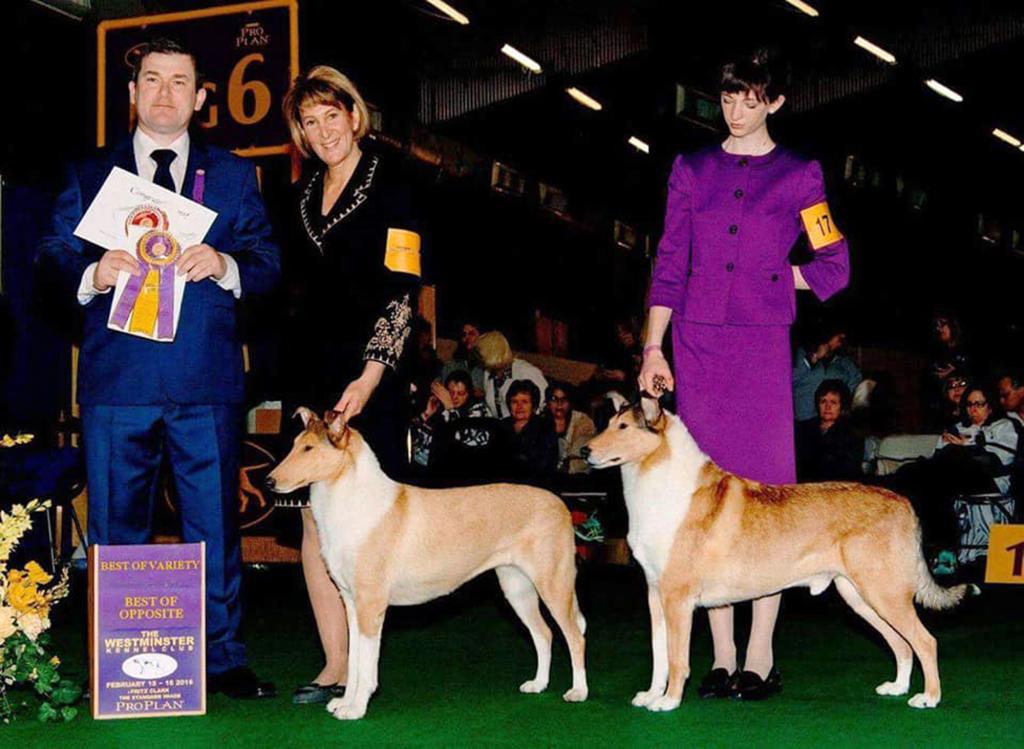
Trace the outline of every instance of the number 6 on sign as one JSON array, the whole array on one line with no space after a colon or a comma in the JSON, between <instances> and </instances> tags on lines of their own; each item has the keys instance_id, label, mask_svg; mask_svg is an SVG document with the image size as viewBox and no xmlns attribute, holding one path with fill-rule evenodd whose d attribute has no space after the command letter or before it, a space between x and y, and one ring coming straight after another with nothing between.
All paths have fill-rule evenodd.
<instances>
[{"instance_id":1,"label":"number 6 on sign","mask_svg":"<svg viewBox=\"0 0 1024 749\"><path fill-rule=\"evenodd\" d=\"M844 238L834 224L828 204L823 201L800 211L800 215L813 250L819 250Z\"/></svg>"}]
</instances>

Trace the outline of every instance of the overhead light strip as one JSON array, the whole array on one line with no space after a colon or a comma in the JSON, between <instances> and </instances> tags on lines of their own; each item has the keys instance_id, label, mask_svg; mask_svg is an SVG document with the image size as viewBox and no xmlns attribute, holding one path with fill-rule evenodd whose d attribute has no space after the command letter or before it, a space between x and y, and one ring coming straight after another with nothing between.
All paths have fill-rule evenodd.
<instances>
[{"instance_id":1,"label":"overhead light strip","mask_svg":"<svg viewBox=\"0 0 1024 749\"><path fill-rule=\"evenodd\" d=\"M964 98L962 95L935 79L929 79L924 82L926 86L936 93L950 100L958 103L963 102Z\"/></svg>"},{"instance_id":2,"label":"overhead light strip","mask_svg":"<svg viewBox=\"0 0 1024 749\"><path fill-rule=\"evenodd\" d=\"M889 64L896 64L896 57L891 53L861 36L857 36L854 40L855 45L867 51L878 58Z\"/></svg>"},{"instance_id":3,"label":"overhead light strip","mask_svg":"<svg viewBox=\"0 0 1024 749\"><path fill-rule=\"evenodd\" d=\"M817 17L820 15L818 10L802 0L786 0L787 3L809 16L813 17Z\"/></svg>"},{"instance_id":4,"label":"overhead light strip","mask_svg":"<svg viewBox=\"0 0 1024 749\"><path fill-rule=\"evenodd\" d=\"M566 89L567 93L580 104L595 111L601 111L603 108L602 104L595 99L576 87L571 87Z\"/></svg>"},{"instance_id":5,"label":"overhead light strip","mask_svg":"<svg viewBox=\"0 0 1024 749\"><path fill-rule=\"evenodd\" d=\"M992 135L1014 147L1019 147L1022 145L1022 141L1014 136L996 127L992 132Z\"/></svg>"},{"instance_id":6,"label":"overhead light strip","mask_svg":"<svg viewBox=\"0 0 1024 749\"><path fill-rule=\"evenodd\" d=\"M462 25L468 25L470 22L468 17L451 6L441 0L426 0L429 4L448 16L453 20Z\"/></svg>"},{"instance_id":7,"label":"overhead light strip","mask_svg":"<svg viewBox=\"0 0 1024 749\"><path fill-rule=\"evenodd\" d=\"M501 52L514 60L532 72L538 74L542 72L542 68L539 63L509 44L505 44L501 49Z\"/></svg>"},{"instance_id":8,"label":"overhead light strip","mask_svg":"<svg viewBox=\"0 0 1024 749\"><path fill-rule=\"evenodd\" d=\"M649 144L635 136L630 136L628 143L639 151L649 155L650 152L650 148Z\"/></svg>"}]
</instances>

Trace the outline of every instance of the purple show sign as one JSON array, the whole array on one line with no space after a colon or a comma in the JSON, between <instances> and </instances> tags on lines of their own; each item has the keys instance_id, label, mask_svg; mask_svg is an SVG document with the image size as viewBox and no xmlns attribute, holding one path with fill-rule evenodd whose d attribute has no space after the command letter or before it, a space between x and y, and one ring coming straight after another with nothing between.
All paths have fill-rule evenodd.
<instances>
[{"instance_id":1,"label":"purple show sign","mask_svg":"<svg viewBox=\"0 0 1024 749\"><path fill-rule=\"evenodd\" d=\"M99 719L200 715L206 713L205 656L205 543L93 546L89 548L90 646L90 679L92 690L92 716Z\"/></svg>"}]
</instances>

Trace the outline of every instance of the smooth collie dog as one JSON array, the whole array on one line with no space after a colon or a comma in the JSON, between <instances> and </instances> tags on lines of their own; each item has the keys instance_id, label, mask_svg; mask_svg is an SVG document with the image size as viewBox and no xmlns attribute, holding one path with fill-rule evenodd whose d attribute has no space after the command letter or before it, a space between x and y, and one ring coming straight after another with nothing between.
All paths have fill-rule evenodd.
<instances>
[{"instance_id":1,"label":"smooth collie dog","mask_svg":"<svg viewBox=\"0 0 1024 749\"><path fill-rule=\"evenodd\" d=\"M520 692L539 693L548 686L552 635L539 609L539 595L567 640L573 670L572 687L562 697L569 702L582 702L588 695L584 658L584 623L575 594L575 545L570 515L562 500L547 491L523 485L499 484L450 489L424 489L398 483L385 476L372 450L355 430L342 425L339 417L324 422L306 408L297 410L305 426L287 457L268 476L268 487L284 494L308 485L325 565L340 591L347 610L349 641L347 688L344 696L330 701L326 709L337 719L361 719L378 684L378 661L383 622L388 605L413 605L443 596L483 572L494 568L505 597L530 633L537 655L536 676L520 685Z\"/></svg>"},{"instance_id":2,"label":"smooth collie dog","mask_svg":"<svg viewBox=\"0 0 1024 749\"><path fill-rule=\"evenodd\" d=\"M931 609L953 608L974 586L961 585L947 590L934 583L921 552L919 524L908 500L886 490L852 483L766 485L723 471L702 452L678 416L662 411L655 399L643 398L639 404L626 404L620 396L615 403L618 410L606 429L582 450L592 467L621 466L629 522L628 543L646 575L652 634L653 672L649 689L636 694L631 703L657 712L676 709L689 673L689 644L694 608L719 606L769 595L790 587L806 586L817 596L833 582L845 601L882 635L896 657L896 677L875 687L880 695L902 695L908 692L915 653L924 671L924 691L908 701L915 708L937 707L941 697L936 642L918 618L913 601Z\"/></svg>"}]
</instances>

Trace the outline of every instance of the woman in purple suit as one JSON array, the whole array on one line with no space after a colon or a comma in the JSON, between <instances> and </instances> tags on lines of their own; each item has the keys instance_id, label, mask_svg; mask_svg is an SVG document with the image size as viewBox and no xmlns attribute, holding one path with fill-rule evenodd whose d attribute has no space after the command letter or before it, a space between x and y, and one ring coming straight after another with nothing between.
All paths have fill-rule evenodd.
<instances>
[{"instance_id":1,"label":"woman in purple suit","mask_svg":"<svg viewBox=\"0 0 1024 749\"><path fill-rule=\"evenodd\" d=\"M675 159L670 176L665 224L648 299L649 319L639 383L649 393L676 388L679 415L702 449L721 467L742 476L769 483L796 482L789 328L795 317L797 289L809 289L822 301L844 288L849 276L847 244L835 226L826 201L821 166L773 143L767 127L768 118L782 107L785 99L762 56L756 56L723 67L720 99L729 135L720 145ZM781 691L781 680L773 661L772 638L780 602L778 594L753 601L753 620L742 672L738 670L731 606L709 609L715 660L699 687L701 697L763 698ZM787 258L801 232L807 233L814 260L797 268ZM671 321L675 376L660 346Z\"/></svg>"}]
</instances>

